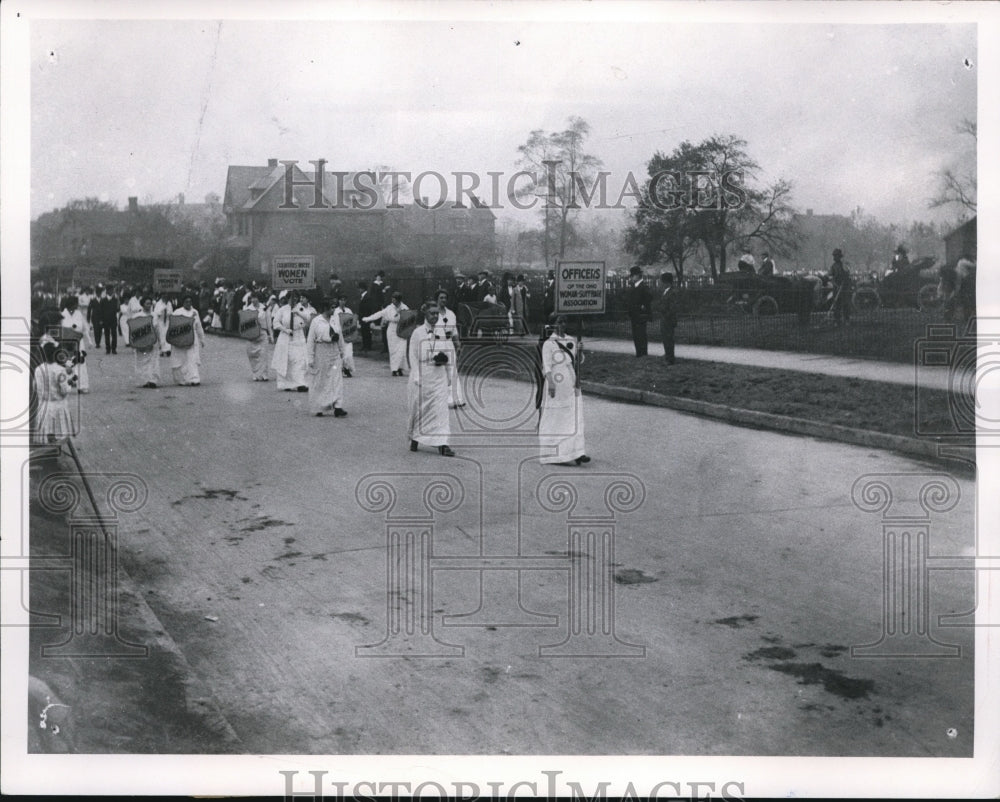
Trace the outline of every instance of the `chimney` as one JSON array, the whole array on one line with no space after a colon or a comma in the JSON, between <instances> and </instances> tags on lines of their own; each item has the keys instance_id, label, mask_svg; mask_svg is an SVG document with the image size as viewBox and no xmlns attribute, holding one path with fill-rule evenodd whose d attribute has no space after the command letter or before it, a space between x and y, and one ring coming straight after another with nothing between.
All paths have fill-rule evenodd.
<instances>
[{"instance_id":1,"label":"chimney","mask_svg":"<svg viewBox=\"0 0 1000 802\"><path fill-rule=\"evenodd\" d=\"M134 213L138 213L138 200L137 196L131 196L128 198L129 212Z\"/></svg>"},{"instance_id":2,"label":"chimney","mask_svg":"<svg viewBox=\"0 0 1000 802\"><path fill-rule=\"evenodd\" d=\"M178 204L179 206L183 206L185 202L185 198L184 193L179 193L178 196Z\"/></svg>"},{"instance_id":3,"label":"chimney","mask_svg":"<svg viewBox=\"0 0 1000 802\"><path fill-rule=\"evenodd\" d=\"M267 166L270 168L276 168L278 165L278 160L275 158L270 158L269 157Z\"/></svg>"},{"instance_id":4,"label":"chimney","mask_svg":"<svg viewBox=\"0 0 1000 802\"><path fill-rule=\"evenodd\" d=\"M809 208L807 208L806 212L807 216L813 216L813 209Z\"/></svg>"}]
</instances>

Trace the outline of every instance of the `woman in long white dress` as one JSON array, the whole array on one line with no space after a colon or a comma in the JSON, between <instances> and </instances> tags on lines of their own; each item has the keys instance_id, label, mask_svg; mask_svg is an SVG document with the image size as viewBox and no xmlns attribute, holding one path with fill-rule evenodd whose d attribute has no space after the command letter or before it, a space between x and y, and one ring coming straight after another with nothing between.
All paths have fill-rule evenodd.
<instances>
[{"instance_id":1,"label":"woman in long white dress","mask_svg":"<svg viewBox=\"0 0 1000 802\"><path fill-rule=\"evenodd\" d=\"M159 353L161 357L165 357L169 356L172 349L169 343L167 343L165 338L169 323L169 318L173 311L173 304L169 296L162 292L155 300L153 308L153 314L157 325L157 329L160 338L159 347Z\"/></svg>"},{"instance_id":2,"label":"woman in long white dress","mask_svg":"<svg viewBox=\"0 0 1000 802\"><path fill-rule=\"evenodd\" d=\"M190 347L183 347L173 344L170 359L173 378L176 383L183 386L200 386L200 376L201 349L205 347L204 331L197 311L193 309L191 295L186 295L183 299L183 306L173 312L173 316L181 316L193 318L194 341Z\"/></svg>"},{"instance_id":3,"label":"woman in long white dress","mask_svg":"<svg viewBox=\"0 0 1000 802\"><path fill-rule=\"evenodd\" d=\"M269 381L269 363L266 356L266 345L273 343L271 328L271 316L268 310L264 307L258 294L252 294L246 309L256 309L259 334L256 339L248 341L247 353L252 373L253 381Z\"/></svg>"},{"instance_id":4,"label":"woman in long white dress","mask_svg":"<svg viewBox=\"0 0 1000 802\"><path fill-rule=\"evenodd\" d=\"M344 377L351 377L355 369L355 365L353 353L353 342L346 342L342 336L341 340L342 356L342 368ZM352 310L346 305L346 298L343 294L336 296L336 301L337 305L333 312L338 324L340 323L340 315L345 314L353 314Z\"/></svg>"},{"instance_id":5,"label":"woman in long white dress","mask_svg":"<svg viewBox=\"0 0 1000 802\"><path fill-rule=\"evenodd\" d=\"M332 411L335 417L343 417L348 414L343 408L343 394L344 378L342 374L342 347L339 321L335 319L333 301L325 301L321 306L322 312L311 320L307 337L306 352L310 382L308 399L310 412L316 416Z\"/></svg>"},{"instance_id":6,"label":"woman in long white dress","mask_svg":"<svg viewBox=\"0 0 1000 802\"><path fill-rule=\"evenodd\" d=\"M274 328L276 339L271 365L276 373L278 390L308 392L306 373L306 322L301 312L298 293L293 292L278 301L287 300L286 304L280 306L274 317Z\"/></svg>"},{"instance_id":7,"label":"woman in long white dress","mask_svg":"<svg viewBox=\"0 0 1000 802\"><path fill-rule=\"evenodd\" d=\"M71 372L75 374L77 378L76 387L81 394L89 393L89 375L86 360L87 353L94 345L90 326L87 322L84 313L79 309L77 297L70 295L65 300L65 307L62 311L62 326L73 330L81 334L81 339L78 346L78 355L76 356L74 368Z\"/></svg>"},{"instance_id":8,"label":"woman in long white dress","mask_svg":"<svg viewBox=\"0 0 1000 802\"><path fill-rule=\"evenodd\" d=\"M378 312L363 318L363 322L372 322L380 320L387 324L386 329L391 371L393 376L403 376L403 363L406 358L407 341L397 336L397 329L400 317L400 312L410 308L402 300L402 294L397 291L392 294L390 304Z\"/></svg>"},{"instance_id":9,"label":"woman in long white dress","mask_svg":"<svg viewBox=\"0 0 1000 802\"><path fill-rule=\"evenodd\" d=\"M542 347L542 369L544 384L539 425L541 464L579 465L591 461L584 451L584 422L581 392L577 380L577 366L583 359L577 339L566 334L566 317L558 314L553 321L554 330Z\"/></svg>"},{"instance_id":10,"label":"woman in long white dress","mask_svg":"<svg viewBox=\"0 0 1000 802\"><path fill-rule=\"evenodd\" d=\"M138 348L133 345L135 353L135 371L137 380L142 388L156 388L160 381L158 366L160 344L165 336L163 328L154 313L154 305L151 296L146 296L141 299L139 311L131 314L130 319L146 316L150 317L156 341L147 348Z\"/></svg>"}]
</instances>

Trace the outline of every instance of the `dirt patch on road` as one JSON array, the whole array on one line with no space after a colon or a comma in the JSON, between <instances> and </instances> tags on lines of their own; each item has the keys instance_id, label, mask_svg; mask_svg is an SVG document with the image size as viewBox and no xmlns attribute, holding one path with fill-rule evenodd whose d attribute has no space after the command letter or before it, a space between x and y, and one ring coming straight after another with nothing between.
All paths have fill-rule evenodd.
<instances>
[{"instance_id":1,"label":"dirt patch on road","mask_svg":"<svg viewBox=\"0 0 1000 802\"><path fill-rule=\"evenodd\" d=\"M74 594L101 586L89 568L77 577L72 570L33 571L28 575L31 612L51 617L37 621L30 630L29 674L43 681L46 687L72 710L72 751L83 754L227 754L240 752L238 739L148 606L124 569L118 566L118 595L111 599L115 620L114 637L94 639L74 635ZM47 513L32 501L30 508L31 554L33 558L69 554L70 526L62 517ZM43 648L63 645L63 653L43 655ZM27 727L39 728L39 721L28 719ZM102 538L98 529L87 536ZM84 633L92 626L87 619Z\"/></svg>"}]
</instances>

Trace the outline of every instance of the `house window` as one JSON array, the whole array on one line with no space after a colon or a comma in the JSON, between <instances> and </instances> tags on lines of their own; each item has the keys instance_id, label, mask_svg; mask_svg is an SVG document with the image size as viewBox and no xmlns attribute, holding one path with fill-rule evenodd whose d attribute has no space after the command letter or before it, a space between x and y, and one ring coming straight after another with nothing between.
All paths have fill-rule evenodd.
<instances>
[{"instance_id":1,"label":"house window","mask_svg":"<svg viewBox=\"0 0 1000 802\"><path fill-rule=\"evenodd\" d=\"M459 232L464 232L468 231L469 227L469 222L467 218L462 217L460 218L454 218L452 221L452 227L454 231Z\"/></svg>"}]
</instances>

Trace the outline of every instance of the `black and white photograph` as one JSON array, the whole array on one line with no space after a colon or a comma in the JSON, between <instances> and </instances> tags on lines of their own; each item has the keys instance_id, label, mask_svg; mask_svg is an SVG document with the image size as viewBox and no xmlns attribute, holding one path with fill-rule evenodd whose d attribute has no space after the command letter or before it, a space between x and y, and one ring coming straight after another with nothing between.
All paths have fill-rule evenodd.
<instances>
[{"instance_id":1,"label":"black and white photograph","mask_svg":"<svg viewBox=\"0 0 1000 802\"><path fill-rule=\"evenodd\" d=\"M997 422L1000 418L997 196L992 147L1000 135L1000 9L988 3L493 2L85 3L12 0L0 9L0 230L2 781L4 793L454 798L996 797L999 793Z\"/></svg>"}]
</instances>

